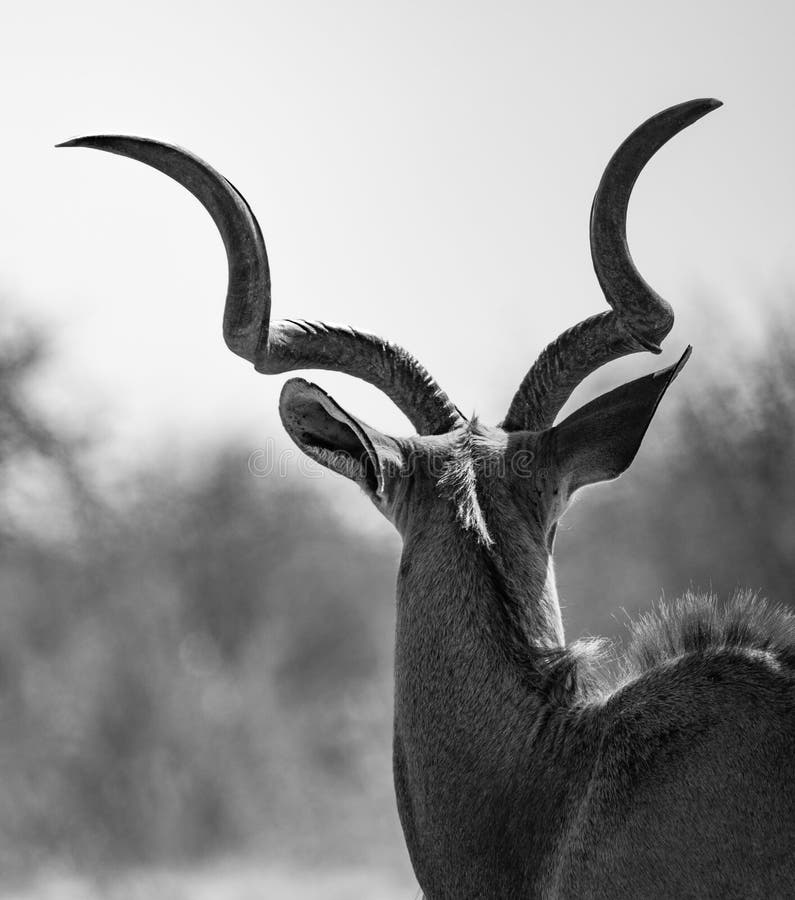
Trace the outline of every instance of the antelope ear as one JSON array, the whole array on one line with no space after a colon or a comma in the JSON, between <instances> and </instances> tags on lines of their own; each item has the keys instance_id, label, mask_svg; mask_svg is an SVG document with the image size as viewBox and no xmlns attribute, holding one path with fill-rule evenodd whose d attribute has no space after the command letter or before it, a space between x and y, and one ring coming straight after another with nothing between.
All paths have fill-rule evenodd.
<instances>
[{"instance_id":1,"label":"antelope ear","mask_svg":"<svg viewBox=\"0 0 795 900\"><path fill-rule=\"evenodd\" d=\"M569 496L582 486L617 478L627 469L634 459L663 395L688 360L691 350L689 346L677 364L655 373L639 378L595 399L572 414L548 433L553 451L557 473Z\"/></svg>"},{"instance_id":2,"label":"antelope ear","mask_svg":"<svg viewBox=\"0 0 795 900\"><path fill-rule=\"evenodd\" d=\"M284 427L297 446L308 456L328 468L353 480L372 496L383 492L390 469L397 470L402 462L403 456L396 442L347 413L321 388L300 378L293 378L285 384L281 394L279 408Z\"/></svg>"}]
</instances>

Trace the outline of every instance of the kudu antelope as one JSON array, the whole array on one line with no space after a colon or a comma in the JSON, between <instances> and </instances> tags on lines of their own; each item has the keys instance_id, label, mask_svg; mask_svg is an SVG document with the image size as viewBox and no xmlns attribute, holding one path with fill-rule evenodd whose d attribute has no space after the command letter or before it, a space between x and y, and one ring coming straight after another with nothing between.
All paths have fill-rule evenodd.
<instances>
[{"instance_id":1,"label":"kudu antelope","mask_svg":"<svg viewBox=\"0 0 795 900\"><path fill-rule=\"evenodd\" d=\"M620 679L601 681L590 643L565 644L551 560L556 524L579 487L619 477L631 463L663 395L688 358L608 392L555 424L555 418L575 387L598 367L629 353L659 350L673 323L672 310L638 274L626 245L625 222L630 191L645 162L672 136L721 104L697 99L668 109L645 122L623 143L606 168L593 203L590 234L595 273L611 308L568 329L544 350L526 374L500 426L466 419L426 370L403 348L352 328L288 319L270 323L269 270L262 233L248 204L232 184L194 155L156 141L122 136L82 137L64 145L96 148L140 160L181 182L206 207L222 234L230 268L223 332L229 348L268 375L300 369L330 369L357 376L380 388L408 417L418 434L404 439L386 436L348 413L318 386L296 377L285 383L280 400L282 422L298 448L322 465L355 481L403 536L403 551L398 578L393 759L398 809L414 870L427 898L795 897L795 716L794 712L795 624L786 613L745 596L719 609L707 598L690 598L647 617L636 629Z\"/></svg>"}]
</instances>

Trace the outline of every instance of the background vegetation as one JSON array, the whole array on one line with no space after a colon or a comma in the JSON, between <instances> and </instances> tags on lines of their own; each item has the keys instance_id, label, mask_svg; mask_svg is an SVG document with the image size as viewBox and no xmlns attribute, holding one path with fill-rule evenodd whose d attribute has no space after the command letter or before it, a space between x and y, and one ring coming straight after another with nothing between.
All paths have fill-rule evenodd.
<instances>
[{"instance_id":1,"label":"background vegetation","mask_svg":"<svg viewBox=\"0 0 795 900\"><path fill-rule=\"evenodd\" d=\"M66 433L34 408L28 385L43 360L43 343L25 331L6 333L0 350L0 870L6 879L29 875L55 862L89 872L247 854L312 863L376 863L405 871L406 863L392 796L390 757L393 594L399 543L355 532L324 502L310 480L252 477L245 447L205 453L206 464L186 477L174 460L158 459L108 491L90 472L91 444L80 434ZM790 603L795 507L792 449L795 426L795 331L784 322L774 322L762 350L739 363L734 376L699 385L697 392L671 391L665 427L652 431L631 475L611 487L586 491L567 518L558 540L559 580L570 637L589 632L621 635L623 619L664 593L672 597L694 584L726 596L738 585L748 585L781 602Z\"/></svg>"}]
</instances>

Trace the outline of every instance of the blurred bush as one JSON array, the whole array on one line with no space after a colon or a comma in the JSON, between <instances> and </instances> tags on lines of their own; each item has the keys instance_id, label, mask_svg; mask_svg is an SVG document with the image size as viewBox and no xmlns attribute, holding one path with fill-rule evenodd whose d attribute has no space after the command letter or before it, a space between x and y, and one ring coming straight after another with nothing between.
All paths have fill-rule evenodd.
<instances>
[{"instance_id":1,"label":"blurred bush","mask_svg":"<svg viewBox=\"0 0 795 900\"><path fill-rule=\"evenodd\" d=\"M394 550L350 532L310 488L279 478L255 478L248 470L245 450L217 454L189 478L166 459L134 475L105 503L87 476L80 443L60 437L35 414L24 384L41 359L19 338L0 346L0 493L4 532L0 547L0 707L4 727L0 748L0 873L31 871L52 859L92 870L121 863L178 862L226 851L345 860L358 845L371 859L400 850L399 830L391 799L391 660L396 562ZM47 482L33 502L39 516L11 514L31 504L31 482Z\"/></svg>"},{"instance_id":2,"label":"blurred bush","mask_svg":"<svg viewBox=\"0 0 795 900\"><path fill-rule=\"evenodd\" d=\"M165 458L128 477L111 501L89 477L82 441L59 433L34 407L25 385L42 361L41 342L19 332L0 342L0 784L0 872L30 871L53 859L94 870L122 864L184 861L217 853L255 851L305 860L404 859L391 788L391 672L397 544L353 533L310 482L251 475L243 449L209 455L204 467L188 476ZM620 631L622 612L645 608L662 590L675 596L693 583L728 595L736 585L749 585L788 603L795 508L791 445L795 429L793 328L776 324L764 349L737 368L742 377L702 384L688 394L677 386L666 400L664 426L653 428L631 473L614 485L588 491L565 520L558 543L559 579L570 634Z\"/></svg>"}]
</instances>

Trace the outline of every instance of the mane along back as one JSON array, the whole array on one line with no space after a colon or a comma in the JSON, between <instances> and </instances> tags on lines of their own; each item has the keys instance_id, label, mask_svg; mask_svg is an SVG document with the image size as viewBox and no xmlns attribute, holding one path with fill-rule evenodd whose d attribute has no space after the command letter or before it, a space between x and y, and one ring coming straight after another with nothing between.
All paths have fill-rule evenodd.
<instances>
[{"instance_id":1,"label":"mane along back","mask_svg":"<svg viewBox=\"0 0 795 900\"><path fill-rule=\"evenodd\" d=\"M773 671L795 673L795 615L781 606L767 602L750 591L739 591L726 603L720 603L714 594L689 592L673 602L660 602L652 609L629 623L629 639L625 650L610 640L592 638L576 640L564 648L549 651L533 659L540 687L553 702L574 706L594 701L600 703L629 683L654 669L692 654L707 656L724 652L733 652L766 662Z\"/></svg>"},{"instance_id":2,"label":"mane along back","mask_svg":"<svg viewBox=\"0 0 795 900\"><path fill-rule=\"evenodd\" d=\"M772 604L750 591L739 591L725 604L719 603L714 595L689 592L672 603L660 602L657 607L630 624L630 640L624 660L626 677L636 677L657 666L687 654L726 650L744 651L755 657L764 654L772 665L795 668L795 615L779 605Z\"/></svg>"}]
</instances>

